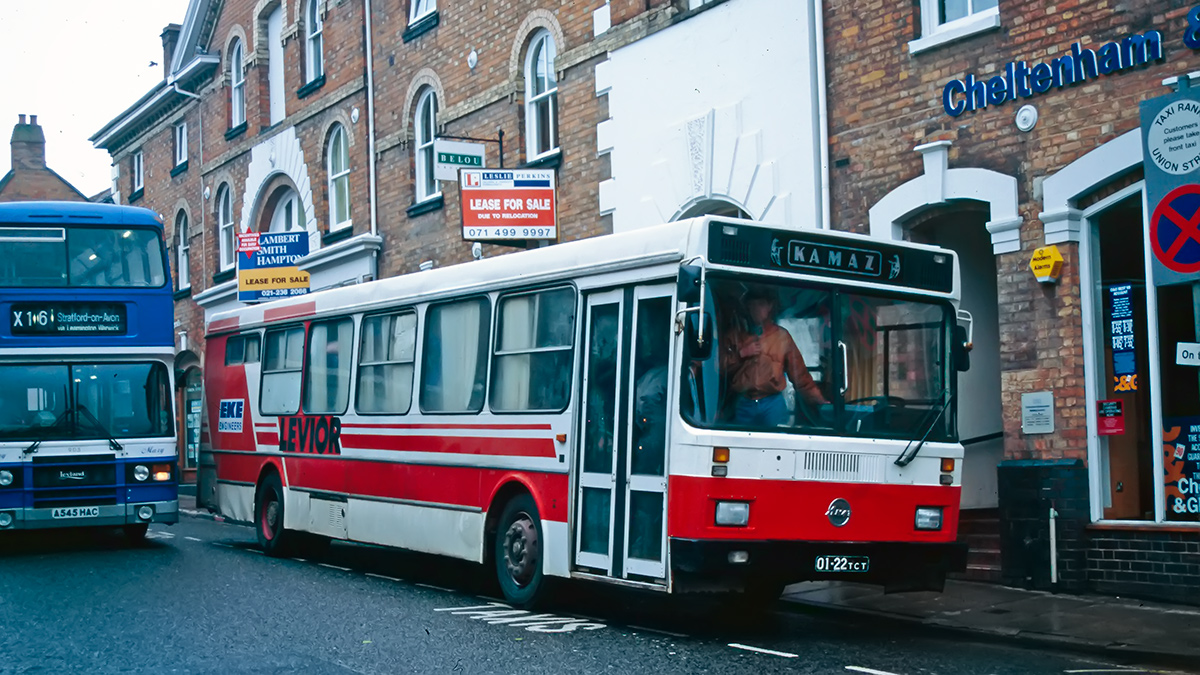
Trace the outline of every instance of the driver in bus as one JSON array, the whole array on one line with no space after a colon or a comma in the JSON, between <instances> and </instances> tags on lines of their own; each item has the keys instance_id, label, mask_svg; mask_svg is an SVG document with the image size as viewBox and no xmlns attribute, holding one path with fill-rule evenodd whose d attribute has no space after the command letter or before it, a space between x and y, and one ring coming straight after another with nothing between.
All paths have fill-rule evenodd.
<instances>
[{"instance_id":1,"label":"driver in bus","mask_svg":"<svg viewBox=\"0 0 1200 675\"><path fill-rule=\"evenodd\" d=\"M797 396L797 407L801 399L811 405L818 406L829 403L809 372L802 356L791 335L773 320L779 305L776 296L768 288L752 287L744 297L750 324L745 328L737 327L727 332L721 348L721 367L728 380L730 389L736 396L733 413L734 423L765 427L786 425L790 414L783 393L790 379Z\"/></svg>"}]
</instances>

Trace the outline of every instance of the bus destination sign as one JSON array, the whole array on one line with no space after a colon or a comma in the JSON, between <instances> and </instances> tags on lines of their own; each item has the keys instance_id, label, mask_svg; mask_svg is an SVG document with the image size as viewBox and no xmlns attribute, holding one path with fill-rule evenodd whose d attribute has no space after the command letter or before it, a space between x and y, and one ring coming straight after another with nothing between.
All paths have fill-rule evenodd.
<instances>
[{"instance_id":1,"label":"bus destination sign","mask_svg":"<svg viewBox=\"0 0 1200 675\"><path fill-rule=\"evenodd\" d=\"M11 335L60 335L64 336L95 335L125 335L127 331L127 309L124 303L97 303L24 302L12 304L9 310Z\"/></svg>"},{"instance_id":2,"label":"bus destination sign","mask_svg":"<svg viewBox=\"0 0 1200 675\"><path fill-rule=\"evenodd\" d=\"M709 233L709 260L714 263L860 281L939 292L950 292L953 288L953 258L951 253L902 247L872 240L842 238L816 232L789 231L719 222L712 222Z\"/></svg>"}]
</instances>

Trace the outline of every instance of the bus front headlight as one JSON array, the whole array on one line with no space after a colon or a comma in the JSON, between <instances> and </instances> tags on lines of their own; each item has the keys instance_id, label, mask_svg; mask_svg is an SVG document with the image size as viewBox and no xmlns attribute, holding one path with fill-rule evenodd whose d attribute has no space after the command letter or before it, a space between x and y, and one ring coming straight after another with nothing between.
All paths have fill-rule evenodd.
<instances>
[{"instance_id":1,"label":"bus front headlight","mask_svg":"<svg viewBox=\"0 0 1200 675\"><path fill-rule=\"evenodd\" d=\"M732 501L718 501L716 504L715 517L715 525L722 526L744 527L748 525L750 505L748 502Z\"/></svg>"},{"instance_id":2,"label":"bus front headlight","mask_svg":"<svg viewBox=\"0 0 1200 675\"><path fill-rule=\"evenodd\" d=\"M942 527L942 517L943 511L941 507L917 507L915 515L915 529L920 530L940 530Z\"/></svg>"},{"instance_id":3,"label":"bus front headlight","mask_svg":"<svg viewBox=\"0 0 1200 675\"><path fill-rule=\"evenodd\" d=\"M6 470L0 470L0 487L7 486L11 485L14 480L14 476L10 471Z\"/></svg>"},{"instance_id":4,"label":"bus front headlight","mask_svg":"<svg viewBox=\"0 0 1200 675\"><path fill-rule=\"evenodd\" d=\"M134 467L133 474L136 481L141 482L146 481L150 475L149 469L144 465L139 464Z\"/></svg>"}]
</instances>

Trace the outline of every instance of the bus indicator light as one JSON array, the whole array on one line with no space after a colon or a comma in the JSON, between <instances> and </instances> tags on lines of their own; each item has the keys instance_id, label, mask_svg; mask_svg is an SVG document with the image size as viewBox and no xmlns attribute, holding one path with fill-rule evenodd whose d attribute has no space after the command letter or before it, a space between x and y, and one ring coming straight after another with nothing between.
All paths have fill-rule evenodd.
<instances>
[{"instance_id":1,"label":"bus indicator light","mask_svg":"<svg viewBox=\"0 0 1200 675\"><path fill-rule=\"evenodd\" d=\"M954 471L955 465L955 458L941 458L941 471L944 473L949 473Z\"/></svg>"},{"instance_id":2,"label":"bus indicator light","mask_svg":"<svg viewBox=\"0 0 1200 675\"><path fill-rule=\"evenodd\" d=\"M730 458L730 452L728 447L714 447L713 452L713 463L728 463Z\"/></svg>"}]
</instances>

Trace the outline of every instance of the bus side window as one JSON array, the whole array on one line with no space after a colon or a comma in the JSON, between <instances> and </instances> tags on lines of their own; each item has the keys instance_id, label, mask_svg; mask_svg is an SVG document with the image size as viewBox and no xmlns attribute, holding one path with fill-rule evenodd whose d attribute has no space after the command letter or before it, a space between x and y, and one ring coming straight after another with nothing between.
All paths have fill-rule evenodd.
<instances>
[{"instance_id":1,"label":"bus side window","mask_svg":"<svg viewBox=\"0 0 1200 675\"><path fill-rule=\"evenodd\" d=\"M348 408L353 344L353 321L347 318L313 323L310 331L307 362L304 378L304 412L310 414L344 414Z\"/></svg>"},{"instance_id":2,"label":"bus side window","mask_svg":"<svg viewBox=\"0 0 1200 675\"><path fill-rule=\"evenodd\" d=\"M260 359L261 339L257 332L243 336L245 346L243 363L248 364L258 363Z\"/></svg>"},{"instance_id":3,"label":"bus side window","mask_svg":"<svg viewBox=\"0 0 1200 675\"><path fill-rule=\"evenodd\" d=\"M229 366L244 364L245 346L245 341L244 336L228 336L225 349L225 365Z\"/></svg>"},{"instance_id":4,"label":"bus side window","mask_svg":"<svg viewBox=\"0 0 1200 675\"><path fill-rule=\"evenodd\" d=\"M558 288L534 293L513 294L499 300L495 356L490 394L490 405L493 410L510 412L527 411L562 411L570 399L571 369L576 300L573 288Z\"/></svg>"},{"instance_id":5,"label":"bus side window","mask_svg":"<svg viewBox=\"0 0 1200 675\"><path fill-rule=\"evenodd\" d=\"M416 345L417 317L412 311L398 314L379 315L364 317L362 323L356 403L356 410L360 413L373 414L405 414L410 410Z\"/></svg>"},{"instance_id":6,"label":"bus side window","mask_svg":"<svg viewBox=\"0 0 1200 675\"><path fill-rule=\"evenodd\" d=\"M299 326L267 332L261 380L260 409L264 415L292 415L297 413L299 409L305 328Z\"/></svg>"},{"instance_id":7,"label":"bus side window","mask_svg":"<svg viewBox=\"0 0 1200 675\"><path fill-rule=\"evenodd\" d=\"M488 355L488 336L490 325L490 301L485 296L461 301L432 305L426 310L425 335L422 355L421 410L427 412L462 413L479 413L483 405Z\"/></svg>"}]
</instances>

